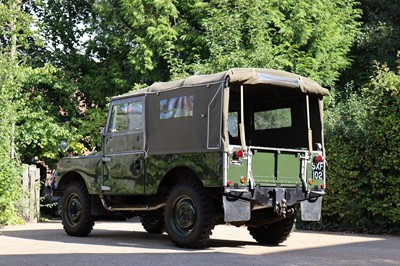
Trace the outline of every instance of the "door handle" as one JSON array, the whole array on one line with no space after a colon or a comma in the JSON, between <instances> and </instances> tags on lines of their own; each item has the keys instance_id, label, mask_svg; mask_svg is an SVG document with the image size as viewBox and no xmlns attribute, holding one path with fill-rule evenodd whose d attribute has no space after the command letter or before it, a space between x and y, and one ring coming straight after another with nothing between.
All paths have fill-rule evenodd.
<instances>
[{"instance_id":1,"label":"door handle","mask_svg":"<svg viewBox=\"0 0 400 266\"><path fill-rule=\"evenodd\" d=\"M111 157L104 156L103 155L102 160L103 163L110 162L111 161Z\"/></svg>"}]
</instances>

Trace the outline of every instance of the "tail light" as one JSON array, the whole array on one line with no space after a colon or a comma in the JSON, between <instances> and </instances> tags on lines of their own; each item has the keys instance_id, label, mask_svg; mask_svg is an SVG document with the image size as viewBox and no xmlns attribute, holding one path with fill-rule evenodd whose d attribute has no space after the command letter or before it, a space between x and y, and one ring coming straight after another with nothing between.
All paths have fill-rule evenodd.
<instances>
[{"instance_id":1,"label":"tail light","mask_svg":"<svg viewBox=\"0 0 400 266\"><path fill-rule=\"evenodd\" d=\"M235 151L234 156L235 157L242 158L243 156L243 151L241 150L237 150L239 151Z\"/></svg>"},{"instance_id":2,"label":"tail light","mask_svg":"<svg viewBox=\"0 0 400 266\"><path fill-rule=\"evenodd\" d=\"M322 155L318 155L313 158L313 162L316 163L323 162L323 156Z\"/></svg>"},{"instance_id":3,"label":"tail light","mask_svg":"<svg viewBox=\"0 0 400 266\"><path fill-rule=\"evenodd\" d=\"M231 159L235 160L239 160L238 159L243 157L243 153L244 154L242 150L238 150L234 152L232 157L234 157Z\"/></svg>"}]
</instances>

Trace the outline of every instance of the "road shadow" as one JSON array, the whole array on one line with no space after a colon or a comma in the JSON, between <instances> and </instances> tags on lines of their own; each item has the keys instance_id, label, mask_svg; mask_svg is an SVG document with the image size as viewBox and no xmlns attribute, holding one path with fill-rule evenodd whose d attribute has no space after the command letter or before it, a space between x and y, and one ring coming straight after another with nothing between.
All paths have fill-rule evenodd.
<instances>
[{"instance_id":1,"label":"road shadow","mask_svg":"<svg viewBox=\"0 0 400 266\"><path fill-rule=\"evenodd\" d=\"M132 223L132 232L129 223L112 223L111 227L107 225L107 229L95 228L88 237L73 237L66 235L60 222L57 230L54 223L49 229L15 230L9 229L0 231L0 236L30 240L40 241L41 248L39 252L34 249L36 254L0 255L0 265L100 265L189 265L193 266L212 265L272 265L315 266L326 265L330 266L353 265L374 266L379 265L400 266L400 238L396 237L369 236L349 244L333 244L328 246L314 247L307 247L307 242L303 247L297 245L295 249L286 243L277 247L263 247L254 241L224 240L211 238L208 248L196 250L176 248L165 233L160 235L149 234L143 230L138 231L140 223ZM318 242L318 237L333 238L338 235L348 236L356 238L360 235L300 231L305 240L313 239ZM46 251L57 245L55 242L63 243L78 244L79 250L67 252L61 251L57 254ZM7 244L2 242L0 247ZM101 250L96 254L94 250Z\"/></svg>"},{"instance_id":2,"label":"road shadow","mask_svg":"<svg viewBox=\"0 0 400 266\"><path fill-rule=\"evenodd\" d=\"M380 241L375 240L350 244L343 244L326 247L291 250L284 249L280 251L268 252L253 255L245 254L241 254L240 250L228 251L224 251L212 249L205 252L201 251L185 250L179 249L180 252L170 251L160 251L160 246L147 246L147 252L139 252L132 248L132 253L126 253L110 252L106 254L102 253L97 253L85 252L69 254L40 254L18 255L4 255L0 256L0 265L94 265L98 266L107 265L155 265L159 266L170 265L186 265L197 266L226 265L279 266L283 265L304 266L347 266L356 265L371 266L382 265L393 266L400 265L400 256L397 247L392 244L398 245L399 241L391 241L391 239L385 239ZM109 241L110 239L107 234L105 240L103 237L103 241ZM145 241L140 247L146 247ZM161 242L166 241L161 235ZM143 234L135 234L135 238Z\"/></svg>"},{"instance_id":3,"label":"road shadow","mask_svg":"<svg viewBox=\"0 0 400 266\"><path fill-rule=\"evenodd\" d=\"M144 231L135 231L134 229L141 225L137 222L127 222L132 224L132 231L126 230L125 222L123 231L117 228L107 229L96 228L96 224L89 236L83 237L75 237L67 235L64 230L60 221L49 221L48 223L57 223L60 225L60 229L47 229L9 230L0 230L0 236L2 235L15 238L44 241L49 241L73 244L82 244L120 247L122 246L146 248L151 249L161 249L186 250L177 247L172 243L166 233L160 234L151 234ZM211 238L206 249L210 248L229 247L240 247L250 245L260 245L256 242L246 241L229 240L213 239L211 235ZM112 223L117 226L120 223ZM196 251L192 249L187 250Z\"/></svg>"}]
</instances>

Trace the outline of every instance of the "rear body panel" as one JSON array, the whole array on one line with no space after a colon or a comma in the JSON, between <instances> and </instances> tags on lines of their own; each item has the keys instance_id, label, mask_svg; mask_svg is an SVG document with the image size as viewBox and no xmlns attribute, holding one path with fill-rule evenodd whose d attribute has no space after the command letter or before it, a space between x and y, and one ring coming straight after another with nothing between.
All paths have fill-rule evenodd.
<instances>
[{"instance_id":1,"label":"rear body panel","mask_svg":"<svg viewBox=\"0 0 400 266\"><path fill-rule=\"evenodd\" d=\"M257 150L254 154L252 158L252 167L253 177L256 183L262 186L274 186L279 185L283 187L301 185L300 179L299 178L301 174L301 160L299 160L299 153L294 153L275 151L263 151Z\"/></svg>"}]
</instances>

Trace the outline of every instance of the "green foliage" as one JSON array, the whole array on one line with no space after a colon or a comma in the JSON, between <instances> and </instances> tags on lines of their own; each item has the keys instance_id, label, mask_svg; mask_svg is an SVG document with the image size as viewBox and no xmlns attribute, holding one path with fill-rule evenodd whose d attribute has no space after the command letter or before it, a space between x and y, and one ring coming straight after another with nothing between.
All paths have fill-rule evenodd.
<instances>
[{"instance_id":1,"label":"green foliage","mask_svg":"<svg viewBox=\"0 0 400 266\"><path fill-rule=\"evenodd\" d=\"M356 4L352 1L331 1L327 0L311 1L283 1L279 0L267 1L227 1L211 1L207 12L208 16L202 22L204 29L205 39L209 53L208 57L194 63L191 69L196 72L205 73L220 71L233 67L264 67L281 69L301 74L314 79L325 86L333 86L341 71L350 65L348 54L355 35L359 29L359 24L356 20L360 15L360 10L356 9Z\"/></svg>"},{"instance_id":2,"label":"green foliage","mask_svg":"<svg viewBox=\"0 0 400 266\"><path fill-rule=\"evenodd\" d=\"M59 147L61 140L69 141L68 153L81 154L100 147L99 130L104 124L109 97L159 81L182 78L195 73L203 74L225 70L234 67L266 67L286 70L312 78L328 87L334 87L342 72L341 84L349 84L345 88L333 90L326 117L326 144L329 163L328 174L328 193L324 206L325 226L362 230L399 230L399 180L399 100L399 74L381 66L374 73L371 68L373 60L387 63L391 70L395 69L395 55L400 39L398 1L362 0L358 6L354 0L256 0L252 1L232 0L155 0L97 0L80 1L48 0L32 1L13 0L0 2L0 85L1 89L0 114L0 156L0 224L15 222L19 190L19 165L10 158L13 136L23 160L30 161L33 156L53 162L63 155ZM356 61L351 69L345 72L352 60ZM367 84L360 90L360 84Z\"/></svg>"},{"instance_id":3,"label":"green foliage","mask_svg":"<svg viewBox=\"0 0 400 266\"><path fill-rule=\"evenodd\" d=\"M43 51L42 57L63 68L67 76L77 81L87 103L104 108L106 97L129 91L135 83L150 84L156 81L164 81L185 77L194 73L208 73L220 71L233 67L266 67L282 69L298 73L315 79L326 86L332 86L342 70L351 63L347 56L355 36L359 29L359 24L356 20L361 14L354 1L343 0L334 2L326 0L278 1L210 1L194 0L174 1L122 0L118 1L41 1L35 10L38 15L42 31L48 36L43 42L53 50Z\"/></svg>"},{"instance_id":4,"label":"green foliage","mask_svg":"<svg viewBox=\"0 0 400 266\"><path fill-rule=\"evenodd\" d=\"M400 38L400 2L389 0L360 0L360 7L363 11L361 19L362 25L361 32L356 36L350 57L354 58L354 62L349 70L343 73L340 84L345 84L353 81L356 86L356 89L364 84L369 82L369 77L373 74L374 70L373 66L375 61L388 66L391 70L395 71L397 66L396 61L397 52L399 48Z\"/></svg>"},{"instance_id":5,"label":"green foliage","mask_svg":"<svg viewBox=\"0 0 400 266\"><path fill-rule=\"evenodd\" d=\"M17 118L15 100L20 94L20 80L22 73L17 61L17 47L23 47L27 44L27 40L30 30L23 27L29 24L30 18L18 11L21 6L21 1L8 1L5 3L0 1L0 46L1 50L0 57L0 95L1 99L0 104L0 167L0 225L19 223L21 220L18 215L21 190L20 183L21 172L20 166L17 161L12 158L15 156L14 150L15 122Z\"/></svg>"},{"instance_id":6,"label":"green foliage","mask_svg":"<svg viewBox=\"0 0 400 266\"><path fill-rule=\"evenodd\" d=\"M20 11L25 8L23 0L4 0L0 2L0 41L1 39L0 45L2 52L8 52L15 53L17 49L27 49L30 45L32 41L38 41L37 36L33 32L32 28L30 27L33 19L30 15L25 12Z\"/></svg>"},{"instance_id":7,"label":"green foliage","mask_svg":"<svg viewBox=\"0 0 400 266\"><path fill-rule=\"evenodd\" d=\"M78 135L80 136L76 141L83 144L85 145L81 149L81 153L86 152L90 149L91 151L95 149L100 150L101 148L100 129L105 127L105 123L107 115L107 108L104 109L98 107L92 108L87 110L84 117L77 119L76 118L71 121L76 124L79 129Z\"/></svg>"},{"instance_id":8,"label":"green foliage","mask_svg":"<svg viewBox=\"0 0 400 266\"><path fill-rule=\"evenodd\" d=\"M327 174L328 178L328 194L325 198L324 221L326 226L331 229L336 227L348 230L352 229L357 231L400 233L400 141L400 72L392 72L385 66L378 66L370 82L363 87L360 94L350 92L347 96L347 101L343 101L337 94L333 93L333 98L326 113L326 133L327 157L329 165Z\"/></svg>"},{"instance_id":9,"label":"green foliage","mask_svg":"<svg viewBox=\"0 0 400 266\"><path fill-rule=\"evenodd\" d=\"M1 96L0 107L0 159L0 214L0 225L18 223L20 220L17 215L18 209L18 203L21 195L20 178L21 175L20 168L16 161L11 159L12 148L11 147L11 141L13 137L13 122L15 118L15 106L12 101L18 91L15 89L18 85L16 81L17 77L17 67L12 60L4 55L0 57L0 83Z\"/></svg>"},{"instance_id":10,"label":"green foliage","mask_svg":"<svg viewBox=\"0 0 400 266\"><path fill-rule=\"evenodd\" d=\"M53 67L33 68L28 65L29 60L27 54L32 46L36 48L38 37L31 26L33 19L29 14L29 6L20 0L2 1L0 5L0 44L1 48L0 59L0 80L1 96L0 107L0 129L2 133L0 137L0 152L1 160L0 165L1 169L0 178L0 224L10 224L22 221L19 217L21 197L21 168L18 154L22 154L22 159L35 155L54 159L59 157L55 153L59 138L63 137L68 133L54 123L54 113L58 113L59 106L65 106L60 103L46 105L61 98L68 101L74 97L63 97L68 91L69 87L64 85L61 78L54 79L56 71ZM52 98L53 90L58 90L57 97ZM70 102L74 107L77 104Z\"/></svg>"},{"instance_id":11,"label":"green foliage","mask_svg":"<svg viewBox=\"0 0 400 266\"><path fill-rule=\"evenodd\" d=\"M312 77L330 87L341 70L349 64L347 53L359 26L355 20L360 14L353 1L292 1L214 1L192 0L175 1L169 0L155 1L139 0L103 1L53 1L41 0L33 4L44 48L34 47L35 55L31 60L33 67L47 71L49 62L63 71L32 75L25 84L24 89L32 108L28 108L30 113L21 118L20 146L27 159L34 155L47 158L57 158L56 144L62 138L66 138L77 153L99 146L98 127L103 125L98 114L105 109L108 97L127 92L138 85L185 77L194 73L210 73L233 67L268 67L288 70ZM47 128L35 127L30 117L38 119L37 124L53 124ZM66 113L60 116L60 110ZM34 108L40 106L40 111Z\"/></svg>"},{"instance_id":12,"label":"green foliage","mask_svg":"<svg viewBox=\"0 0 400 266\"><path fill-rule=\"evenodd\" d=\"M60 150L59 146L61 141L72 138L71 129L69 123L63 123L62 118L67 116L67 114L75 116L78 112L75 106L79 106L73 91L75 88L67 83L61 82L57 75L57 70L49 64L42 68L35 68L25 67L23 72L24 74L20 80L22 87L20 96L16 100L18 117L16 122L16 142L20 153L25 161L31 162L31 158L37 156L42 159L51 160L57 160L60 155Z\"/></svg>"}]
</instances>

